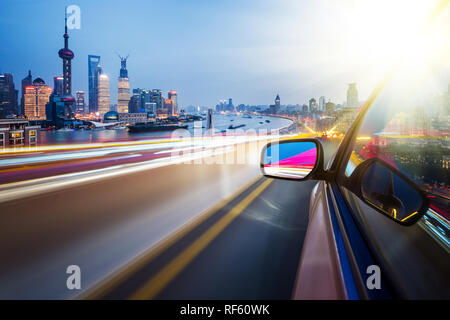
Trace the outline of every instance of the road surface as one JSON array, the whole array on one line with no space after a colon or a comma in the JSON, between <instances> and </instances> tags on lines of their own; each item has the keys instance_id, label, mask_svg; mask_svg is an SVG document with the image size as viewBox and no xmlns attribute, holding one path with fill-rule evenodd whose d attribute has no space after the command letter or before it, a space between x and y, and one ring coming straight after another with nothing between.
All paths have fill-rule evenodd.
<instances>
[{"instance_id":1,"label":"road surface","mask_svg":"<svg viewBox=\"0 0 450 320\"><path fill-rule=\"evenodd\" d=\"M132 166L119 162L116 168L71 176L51 176L49 181L35 180L0 186L0 253L3 258L0 267L0 298L37 298L41 299L92 298L154 298L169 299L182 298L285 299L290 297L308 219L309 196L314 181L301 182L277 181L261 177L257 163L234 164L154 163ZM67 276L66 269L70 265L77 265L81 268L82 290L69 290L66 285ZM223 148L223 154L235 152ZM129 156L144 151L130 151ZM46 162L31 166L48 166ZM215 159L217 155L204 158Z\"/></svg>"}]
</instances>

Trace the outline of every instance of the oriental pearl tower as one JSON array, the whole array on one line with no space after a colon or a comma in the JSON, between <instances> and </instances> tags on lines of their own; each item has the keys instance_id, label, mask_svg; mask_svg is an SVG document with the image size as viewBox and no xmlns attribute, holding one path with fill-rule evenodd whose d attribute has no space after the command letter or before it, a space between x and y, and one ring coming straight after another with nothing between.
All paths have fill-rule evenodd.
<instances>
[{"instance_id":1,"label":"oriental pearl tower","mask_svg":"<svg viewBox=\"0 0 450 320\"><path fill-rule=\"evenodd\" d=\"M71 87L71 76L72 78L71 69L71 61L74 57L74 53L68 47L68 42L69 36L67 30L67 13L65 13L65 23L64 44L64 48L60 49L58 53L59 57L63 60L63 90L61 100L65 102L66 107L70 107L70 110L66 110L69 108L65 108L66 117L68 116L67 112L72 113L72 105L74 104L75 100L71 92L72 88Z\"/></svg>"}]
</instances>

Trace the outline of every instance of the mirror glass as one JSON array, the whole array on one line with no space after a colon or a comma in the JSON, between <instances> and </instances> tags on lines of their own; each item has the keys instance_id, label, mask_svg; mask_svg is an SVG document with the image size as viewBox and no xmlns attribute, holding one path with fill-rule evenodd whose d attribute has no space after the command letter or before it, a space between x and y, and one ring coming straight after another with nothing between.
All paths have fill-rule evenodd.
<instances>
[{"instance_id":1,"label":"mirror glass","mask_svg":"<svg viewBox=\"0 0 450 320\"><path fill-rule=\"evenodd\" d=\"M371 163L364 172L361 181L361 192L364 200L397 221L403 223L407 223L411 220L419 218L419 213L424 203L423 195L415 188L412 182L400 176L390 168L377 161Z\"/></svg>"},{"instance_id":2,"label":"mirror glass","mask_svg":"<svg viewBox=\"0 0 450 320\"><path fill-rule=\"evenodd\" d=\"M264 174L270 176L297 179L304 179L314 168L317 161L317 147L315 143L310 141L288 141L269 145L265 150L263 154L262 163Z\"/></svg>"}]
</instances>

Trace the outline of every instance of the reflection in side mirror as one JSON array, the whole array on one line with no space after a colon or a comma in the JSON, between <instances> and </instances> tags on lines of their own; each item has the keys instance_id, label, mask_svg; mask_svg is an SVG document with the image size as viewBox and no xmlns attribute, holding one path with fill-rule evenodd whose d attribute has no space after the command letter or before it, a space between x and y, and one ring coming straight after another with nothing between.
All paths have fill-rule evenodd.
<instances>
[{"instance_id":1,"label":"reflection in side mirror","mask_svg":"<svg viewBox=\"0 0 450 320\"><path fill-rule=\"evenodd\" d=\"M428 208L428 201L426 197L416 185L405 176L387 164L378 159L370 159L361 164L362 170L358 170L360 175L360 195L365 202L374 207L394 220L405 225L410 225L414 223L425 213Z\"/></svg>"},{"instance_id":2,"label":"reflection in side mirror","mask_svg":"<svg viewBox=\"0 0 450 320\"><path fill-rule=\"evenodd\" d=\"M321 150L317 141L304 139L306 140L288 140L275 143L269 143L263 150L261 160L261 167L264 175L283 178L299 180L305 179L317 168L319 161L319 156L322 156Z\"/></svg>"}]
</instances>

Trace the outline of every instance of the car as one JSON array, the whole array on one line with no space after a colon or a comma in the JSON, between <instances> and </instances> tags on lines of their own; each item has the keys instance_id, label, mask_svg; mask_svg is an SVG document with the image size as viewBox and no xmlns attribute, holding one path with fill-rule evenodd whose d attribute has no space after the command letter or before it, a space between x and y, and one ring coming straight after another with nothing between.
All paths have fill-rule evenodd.
<instances>
[{"instance_id":1,"label":"car","mask_svg":"<svg viewBox=\"0 0 450 320\"><path fill-rule=\"evenodd\" d=\"M264 147L261 157L261 171L266 177L302 181L310 179L318 180L311 194L308 229L305 237L293 292L293 299L450 299L450 201L448 127L450 96L450 88L440 96L444 104L434 103L432 98L435 87L427 88L426 84L440 77L431 72L413 77L399 67L397 72L382 82L358 111L347 133L326 166L324 162L323 140L318 138L274 141ZM400 86L406 82L413 88L421 88L415 91ZM448 63L443 70L450 70Z\"/></svg>"}]
</instances>

